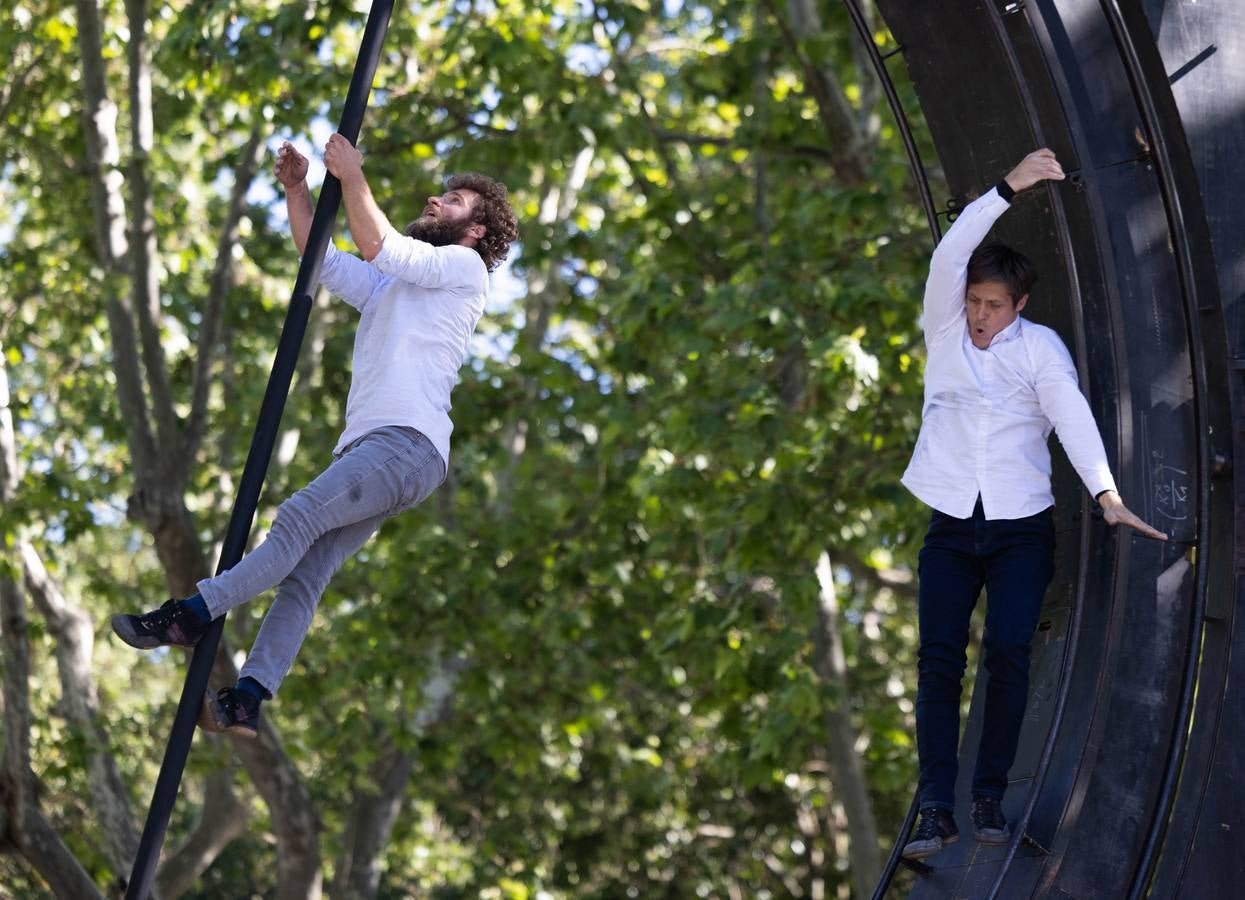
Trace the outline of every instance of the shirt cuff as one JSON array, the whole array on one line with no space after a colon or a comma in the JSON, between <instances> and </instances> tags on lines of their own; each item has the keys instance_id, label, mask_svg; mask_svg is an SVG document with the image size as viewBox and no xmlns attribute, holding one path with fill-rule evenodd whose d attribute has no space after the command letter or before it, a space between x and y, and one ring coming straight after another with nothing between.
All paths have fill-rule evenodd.
<instances>
[{"instance_id":1,"label":"shirt cuff","mask_svg":"<svg viewBox=\"0 0 1245 900\"><path fill-rule=\"evenodd\" d=\"M1082 473L1082 478L1090 494L1096 500L1106 491L1118 491L1117 486L1109 470L1105 468Z\"/></svg>"},{"instance_id":2,"label":"shirt cuff","mask_svg":"<svg viewBox=\"0 0 1245 900\"><path fill-rule=\"evenodd\" d=\"M1010 204L1016 195L1015 191L1005 179L1001 179L995 186L1001 198Z\"/></svg>"}]
</instances>

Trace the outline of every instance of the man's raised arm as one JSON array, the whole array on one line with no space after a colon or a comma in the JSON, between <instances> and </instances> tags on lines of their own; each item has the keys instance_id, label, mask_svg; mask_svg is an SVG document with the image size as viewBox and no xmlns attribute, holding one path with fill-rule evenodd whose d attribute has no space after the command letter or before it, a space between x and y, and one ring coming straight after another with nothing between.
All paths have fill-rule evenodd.
<instances>
[{"instance_id":1,"label":"man's raised arm","mask_svg":"<svg viewBox=\"0 0 1245 900\"><path fill-rule=\"evenodd\" d=\"M364 259L370 262L381 252L385 236L393 229L390 222L376 203L362 170L363 157L359 150L338 132L329 137L324 154L324 162L330 173L339 179L342 185L342 197L352 238Z\"/></svg>"},{"instance_id":2,"label":"man's raised arm","mask_svg":"<svg viewBox=\"0 0 1245 900\"><path fill-rule=\"evenodd\" d=\"M933 253L924 296L924 327L927 343L947 328L958 326L965 314L965 293L967 286L967 266L972 255L995 223L1010 206L1011 201L1016 194L1044 180L1062 180L1065 176L1053 152L1044 148L1029 154L997 185L964 208Z\"/></svg>"},{"instance_id":3,"label":"man's raised arm","mask_svg":"<svg viewBox=\"0 0 1245 900\"><path fill-rule=\"evenodd\" d=\"M304 254L314 213L306 178L309 166L308 160L287 140L278 150L274 172L286 195L287 211L292 237L300 256Z\"/></svg>"},{"instance_id":4,"label":"man's raised arm","mask_svg":"<svg viewBox=\"0 0 1245 900\"><path fill-rule=\"evenodd\" d=\"M304 255L314 214L314 209L306 181L309 165L308 160L287 140L278 150L274 171L285 192L291 235L300 255ZM320 281L332 293L361 311L380 281L379 274L352 255L339 252L330 240L320 275Z\"/></svg>"}]
</instances>

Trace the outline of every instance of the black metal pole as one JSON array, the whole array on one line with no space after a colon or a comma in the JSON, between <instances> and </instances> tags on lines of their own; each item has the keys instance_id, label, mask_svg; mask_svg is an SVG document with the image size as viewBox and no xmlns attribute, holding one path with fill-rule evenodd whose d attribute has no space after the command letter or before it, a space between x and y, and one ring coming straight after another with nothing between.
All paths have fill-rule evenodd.
<instances>
[{"instance_id":1,"label":"black metal pole","mask_svg":"<svg viewBox=\"0 0 1245 900\"><path fill-rule=\"evenodd\" d=\"M243 555L310 313L314 291L341 200L341 184L334 176L328 174L321 190L250 449L223 544L217 574L234 566ZM195 648L154 792L126 893L126 900L147 900L167 828L224 625L224 616L217 619ZM338 130L353 144L357 139L393 6L392 0L376 0L371 7Z\"/></svg>"},{"instance_id":2,"label":"black metal pole","mask_svg":"<svg viewBox=\"0 0 1245 900\"><path fill-rule=\"evenodd\" d=\"M878 77L902 138L935 247L941 239L941 231L929 181L922 162L912 128L886 64L887 57L881 55L873 39L873 31L860 8L859 0L843 0L861 42ZM919 810L919 799L915 794L872 896L872 900L882 900L886 895L898 867L905 862L901 855L905 838L915 823Z\"/></svg>"}]
</instances>

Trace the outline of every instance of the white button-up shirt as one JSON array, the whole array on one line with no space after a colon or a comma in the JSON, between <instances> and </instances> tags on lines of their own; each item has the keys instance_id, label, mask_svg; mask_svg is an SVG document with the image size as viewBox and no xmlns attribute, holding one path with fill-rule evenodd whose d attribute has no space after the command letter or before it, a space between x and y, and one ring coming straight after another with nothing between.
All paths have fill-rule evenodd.
<instances>
[{"instance_id":1,"label":"white button-up shirt","mask_svg":"<svg viewBox=\"0 0 1245 900\"><path fill-rule=\"evenodd\" d=\"M967 266L970 256L1010 204L993 189L965 208L934 252L925 291L923 324L927 353L922 423L916 447L901 482L922 502L952 517L969 518L980 495L986 519L1013 519L1033 515L1053 505L1049 436L1053 427L1071 463L1092 495L1116 488L1096 424L1081 390L1071 356L1054 330L1019 317L994 337L986 350L972 344L966 314Z\"/></svg>"},{"instance_id":2,"label":"white button-up shirt","mask_svg":"<svg viewBox=\"0 0 1245 900\"><path fill-rule=\"evenodd\" d=\"M389 229L379 254L369 263L330 244L320 274L321 284L361 312L352 358L352 378L346 406L345 426L334 452L338 452L366 432L388 425L411 426L429 438L448 467L451 431L450 397L474 330L484 310L489 282L485 264L476 250L458 245L435 247Z\"/></svg>"}]
</instances>

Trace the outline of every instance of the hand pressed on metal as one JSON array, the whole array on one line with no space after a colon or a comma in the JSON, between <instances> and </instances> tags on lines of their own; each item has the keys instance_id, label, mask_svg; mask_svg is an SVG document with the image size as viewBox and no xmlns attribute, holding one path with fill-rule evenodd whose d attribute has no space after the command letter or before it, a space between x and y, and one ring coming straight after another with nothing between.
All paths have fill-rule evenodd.
<instances>
[{"instance_id":1,"label":"hand pressed on metal","mask_svg":"<svg viewBox=\"0 0 1245 900\"><path fill-rule=\"evenodd\" d=\"M1168 540L1168 536L1149 525L1125 506L1119 494L1113 491L1108 491L1100 496L1099 502L1104 512L1104 519L1112 526L1121 525L1131 528L1143 535L1154 539L1164 541Z\"/></svg>"}]
</instances>

